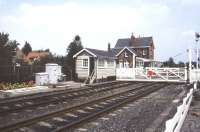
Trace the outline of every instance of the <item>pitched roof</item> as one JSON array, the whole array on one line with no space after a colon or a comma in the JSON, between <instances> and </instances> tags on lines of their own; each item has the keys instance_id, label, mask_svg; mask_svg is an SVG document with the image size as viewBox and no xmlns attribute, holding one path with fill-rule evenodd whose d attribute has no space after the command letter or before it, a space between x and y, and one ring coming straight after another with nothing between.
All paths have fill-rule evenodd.
<instances>
[{"instance_id":1,"label":"pitched roof","mask_svg":"<svg viewBox=\"0 0 200 132\"><path fill-rule=\"evenodd\" d=\"M101 50L96 49L86 48L86 49L96 55L97 57L102 58L115 58L115 54L111 51L113 50L109 51Z\"/></svg>"},{"instance_id":2,"label":"pitched roof","mask_svg":"<svg viewBox=\"0 0 200 132\"><path fill-rule=\"evenodd\" d=\"M136 47L136 48L139 47L143 47L150 46L150 45L152 41L152 37L138 37L140 38L135 38L134 41L130 41L132 40L130 38L118 39L117 44L116 42L115 48L131 47ZM131 46L130 45L131 42Z\"/></svg>"},{"instance_id":3,"label":"pitched roof","mask_svg":"<svg viewBox=\"0 0 200 132\"><path fill-rule=\"evenodd\" d=\"M121 49L117 52L115 53L117 53L116 56L120 55L125 49L129 50L132 54L136 55L136 53L134 49L133 48L125 47Z\"/></svg>"}]
</instances>

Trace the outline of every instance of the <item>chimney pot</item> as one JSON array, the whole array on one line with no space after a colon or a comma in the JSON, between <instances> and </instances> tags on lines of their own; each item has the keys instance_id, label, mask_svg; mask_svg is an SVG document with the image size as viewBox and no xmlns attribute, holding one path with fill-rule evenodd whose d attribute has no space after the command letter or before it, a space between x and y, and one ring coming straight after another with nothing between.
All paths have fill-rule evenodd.
<instances>
[{"instance_id":1,"label":"chimney pot","mask_svg":"<svg viewBox=\"0 0 200 132\"><path fill-rule=\"evenodd\" d=\"M108 45L108 52L111 51L110 44L109 42Z\"/></svg>"}]
</instances>

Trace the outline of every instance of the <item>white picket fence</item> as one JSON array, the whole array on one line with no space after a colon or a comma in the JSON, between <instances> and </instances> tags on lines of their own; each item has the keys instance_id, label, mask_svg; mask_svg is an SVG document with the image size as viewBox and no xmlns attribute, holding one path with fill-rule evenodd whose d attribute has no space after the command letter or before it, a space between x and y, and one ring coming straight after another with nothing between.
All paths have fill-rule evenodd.
<instances>
[{"instance_id":1,"label":"white picket fence","mask_svg":"<svg viewBox=\"0 0 200 132\"><path fill-rule=\"evenodd\" d=\"M183 99L183 103L179 106L177 107L177 111L173 117L173 118L168 120L167 122L166 120L165 127L165 132L179 132L182 126L186 116L192 100L193 94L193 90L196 89L196 83L194 86L194 89L190 89L190 90L187 94L187 96Z\"/></svg>"}]
</instances>

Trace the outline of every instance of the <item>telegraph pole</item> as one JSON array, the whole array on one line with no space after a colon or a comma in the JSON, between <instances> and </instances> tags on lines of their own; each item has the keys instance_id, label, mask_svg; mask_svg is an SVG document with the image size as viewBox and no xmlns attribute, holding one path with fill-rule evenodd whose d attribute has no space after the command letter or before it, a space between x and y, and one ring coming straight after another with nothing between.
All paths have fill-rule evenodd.
<instances>
[{"instance_id":1,"label":"telegraph pole","mask_svg":"<svg viewBox=\"0 0 200 132\"><path fill-rule=\"evenodd\" d=\"M192 55L190 47L188 50L189 64L189 81L191 84L191 78L192 80L191 76L192 64Z\"/></svg>"},{"instance_id":2,"label":"telegraph pole","mask_svg":"<svg viewBox=\"0 0 200 132\"><path fill-rule=\"evenodd\" d=\"M199 58L199 54L198 50L199 52L198 47L198 43L200 36L200 34L196 32L195 35L196 46L197 50L196 48L197 56L197 60L196 67L198 71Z\"/></svg>"}]
</instances>

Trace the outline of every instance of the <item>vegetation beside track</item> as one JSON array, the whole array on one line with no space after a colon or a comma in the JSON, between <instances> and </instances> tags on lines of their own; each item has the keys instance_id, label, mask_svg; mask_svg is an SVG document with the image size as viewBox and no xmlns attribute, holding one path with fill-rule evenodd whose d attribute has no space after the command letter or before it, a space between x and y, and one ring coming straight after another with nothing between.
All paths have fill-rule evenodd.
<instances>
[{"instance_id":1,"label":"vegetation beside track","mask_svg":"<svg viewBox=\"0 0 200 132\"><path fill-rule=\"evenodd\" d=\"M34 86L34 82L32 81L28 81L30 82L15 83L0 83L0 90L7 90L16 89L23 88L28 87L26 88L33 87Z\"/></svg>"}]
</instances>

